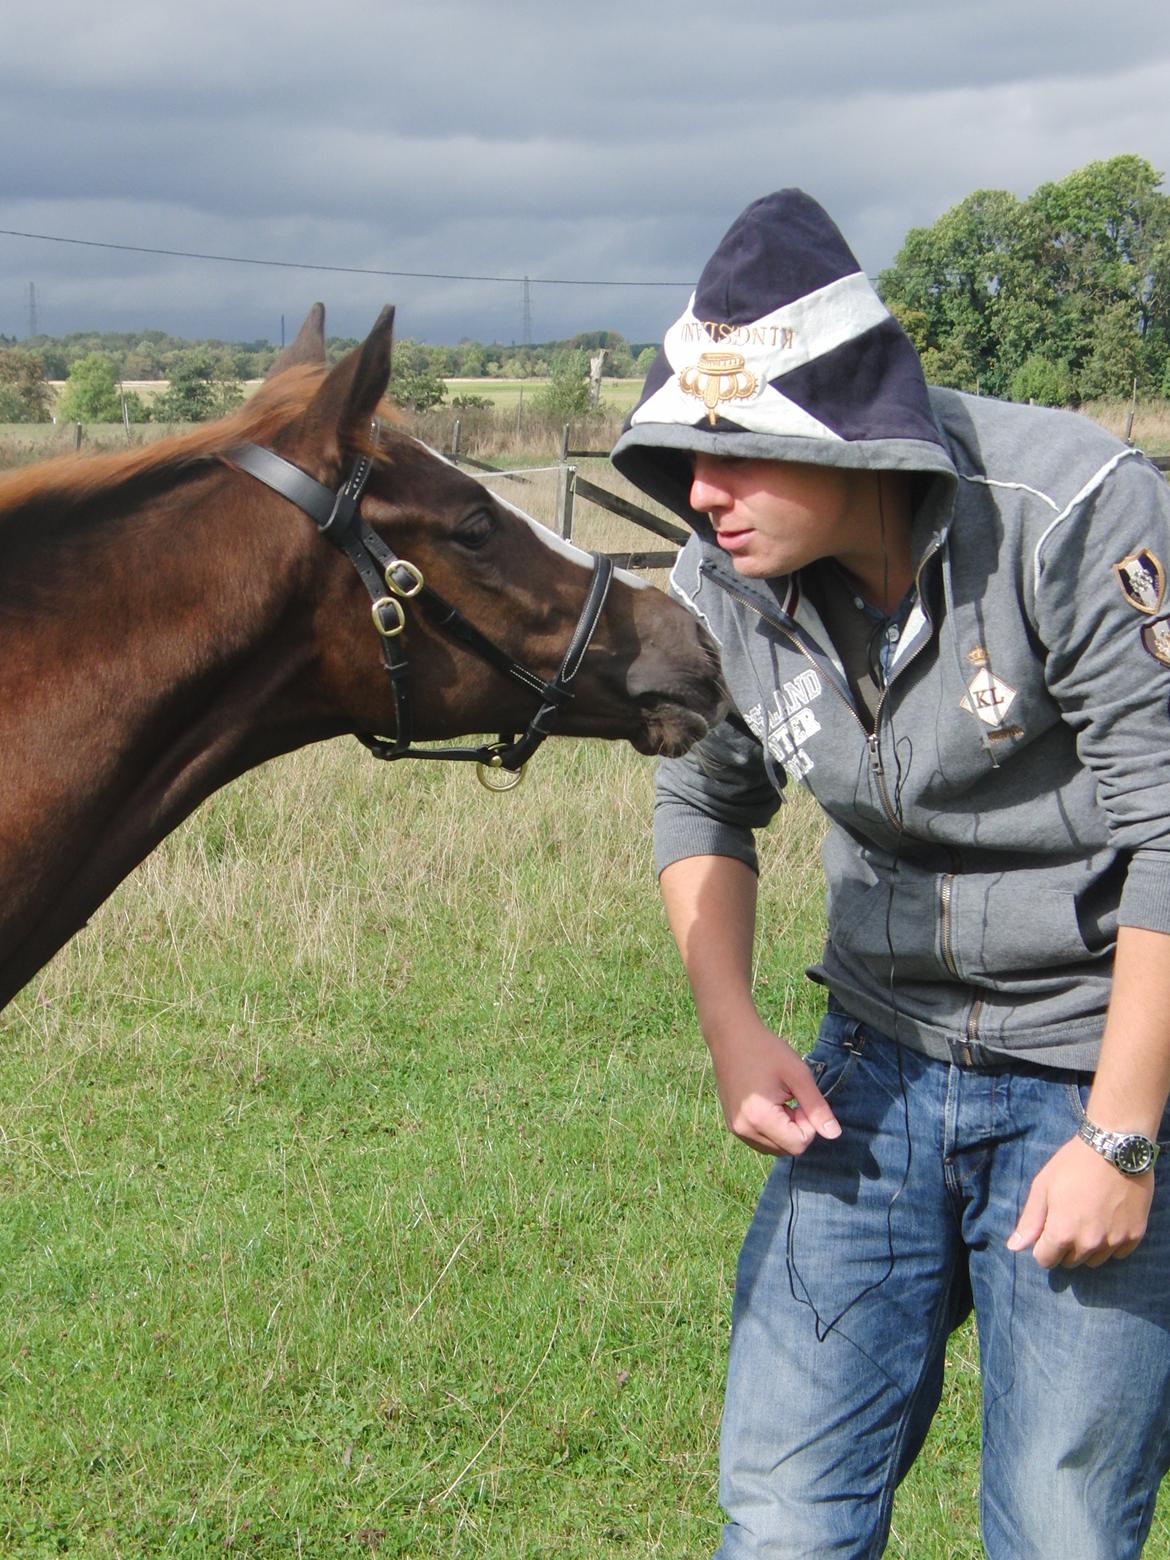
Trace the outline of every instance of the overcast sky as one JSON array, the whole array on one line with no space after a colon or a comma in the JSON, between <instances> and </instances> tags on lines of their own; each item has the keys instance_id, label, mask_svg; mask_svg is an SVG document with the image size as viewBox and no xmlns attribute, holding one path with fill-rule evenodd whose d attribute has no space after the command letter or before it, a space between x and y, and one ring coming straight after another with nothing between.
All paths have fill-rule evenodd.
<instances>
[{"instance_id":1,"label":"overcast sky","mask_svg":"<svg viewBox=\"0 0 1170 1560\"><path fill-rule=\"evenodd\" d=\"M363 336L384 301L398 304L398 333L433 342L525 339L525 275L534 342L593 328L617 328L633 341L656 340L685 304L689 286L733 217L754 197L785 185L803 186L829 209L871 275L891 261L910 226L926 225L977 188L1006 188L1021 196L1092 161L1131 152L1170 172L1170 17L1165 0L1131 0L1121 8L1086 0L700 0L326 0L113 0L8 0L0 44L0 119L7 170L0 201L0 333L27 336L32 283L40 331L164 329L183 336L281 340L316 298L326 302L330 334ZM168 257L94 245L123 245L327 267L508 278L465 282Z\"/></svg>"}]
</instances>

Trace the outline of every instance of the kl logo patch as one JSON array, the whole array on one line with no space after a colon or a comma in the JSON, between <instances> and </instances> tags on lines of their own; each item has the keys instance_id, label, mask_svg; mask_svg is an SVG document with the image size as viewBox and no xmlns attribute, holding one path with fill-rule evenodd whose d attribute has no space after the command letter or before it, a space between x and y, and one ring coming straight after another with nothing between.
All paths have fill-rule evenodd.
<instances>
[{"instance_id":1,"label":"kl logo patch","mask_svg":"<svg viewBox=\"0 0 1170 1560\"><path fill-rule=\"evenodd\" d=\"M960 701L960 706L969 713L976 715L987 724L994 727L1001 724L1016 696L1016 691L991 672L988 668L984 666L969 683L967 692Z\"/></svg>"},{"instance_id":2,"label":"kl logo patch","mask_svg":"<svg viewBox=\"0 0 1170 1560\"><path fill-rule=\"evenodd\" d=\"M1162 604L1165 591L1166 578L1162 563L1150 549L1142 549L1112 566L1125 599L1135 610L1151 616L1157 614Z\"/></svg>"},{"instance_id":3,"label":"kl logo patch","mask_svg":"<svg viewBox=\"0 0 1170 1560\"><path fill-rule=\"evenodd\" d=\"M703 352L696 363L681 370L678 376L678 384L685 393L701 399L706 407L709 423L715 425L718 405L725 400L747 400L756 394L758 383L756 375L747 368L745 356L734 352Z\"/></svg>"}]
</instances>

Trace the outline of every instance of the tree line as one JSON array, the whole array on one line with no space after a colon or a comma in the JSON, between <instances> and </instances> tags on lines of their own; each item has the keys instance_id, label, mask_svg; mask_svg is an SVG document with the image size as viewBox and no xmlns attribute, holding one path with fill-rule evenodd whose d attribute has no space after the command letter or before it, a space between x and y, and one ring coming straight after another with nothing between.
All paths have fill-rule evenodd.
<instances>
[{"instance_id":1,"label":"tree line","mask_svg":"<svg viewBox=\"0 0 1170 1560\"><path fill-rule=\"evenodd\" d=\"M1170 198L1159 190L1162 176L1138 156L1126 155L1092 163L1021 200L1004 190L977 190L930 227L911 230L894 262L878 279L878 291L914 341L931 382L993 396L1053 405L1118 397L1170 398Z\"/></svg>"},{"instance_id":2,"label":"tree line","mask_svg":"<svg viewBox=\"0 0 1170 1560\"><path fill-rule=\"evenodd\" d=\"M55 416L68 421L190 422L222 416L242 400L246 382L264 377L280 349L265 341L230 345L217 340L193 342L154 331L140 333L78 332L59 338L33 337L20 342L0 335L0 423L46 421ZM402 338L395 343L392 392L399 405L422 412L446 400L448 378L533 379L555 388L556 411L569 401L587 410L589 357L604 347L604 374L608 377L633 377L645 371L656 349L650 346L632 347L617 331L586 331L564 341L524 346L464 342L448 348ZM332 364L358 344L356 338L332 337L326 341L326 357ZM166 389L146 395L126 387L126 381L165 383ZM476 405L474 393L456 394L453 405ZM65 382L59 400L49 381Z\"/></svg>"},{"instance_id":3,"label":"tree line","mask_svg":"<svg viewBox=\"0 0 1170 1560\"><path fill-rule=\"evenodd\" d=\"M1170 197L1161 192L1162 176L1139 156L1123 155L1089 165L1020 199L1004 190L977 190L928 227L911 229L893 264L878 276L878 291L917 345L929 381L978 393L1054 405L1116 397L1170 398ZM213 340L191 343L158 330L135 333L76 333L60 338L0 339L0 422L43 420L54 414L81 421L194 421L221 415L239 402L245 381L262 377L280 350L265 340L234 344ZM587 409L589 358L604 348L604 375L623 378L643 375L657 350L655 344L632 344L616 331L596 330L538 346L465 341L449 347L402 339L396 345L391 391L400 404L421 412L446 400L449 379L536 379L566 415ZM167 381L167 390L147 398L122 389L126 380ZM326 344L332 362L358 343L354 338L333 337ZM475 405L475 392L458 392L451 404ZM59 405L47 380L66 381Z\"/></svg>"}]
</instances>

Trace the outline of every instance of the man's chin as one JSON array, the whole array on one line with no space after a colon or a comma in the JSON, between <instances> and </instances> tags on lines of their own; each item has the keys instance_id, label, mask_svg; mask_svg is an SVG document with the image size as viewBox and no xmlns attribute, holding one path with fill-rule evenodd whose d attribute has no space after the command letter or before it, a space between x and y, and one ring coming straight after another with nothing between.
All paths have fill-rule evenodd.
<instances>
[{"instance_id":1,"label":"man's chin","mask_svg":"<svg viewBox=\"0 0 1170 1560\"><path fill-rule=\"evenodd\" d=\"M781 567L771 566L762 560L754 559L749 556L741 556L731 555L730 560L735 571L743 577L756 579L772 577L777 574L785 572Z\"/></svg>"}]
</instances>

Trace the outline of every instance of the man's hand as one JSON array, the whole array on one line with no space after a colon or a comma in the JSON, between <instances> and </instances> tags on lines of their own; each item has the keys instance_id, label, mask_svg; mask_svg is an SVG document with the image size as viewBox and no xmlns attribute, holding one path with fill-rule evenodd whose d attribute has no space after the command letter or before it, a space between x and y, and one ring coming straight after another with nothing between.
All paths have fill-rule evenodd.
<instances>
[{"instance_id":1,"label":"man's hand","mask_svg":"<svg viewBox=\"0 0 1170 1560\"><path fill-rule=\"evenodd\" d=\"M738 1024L736 1030L712 1045L718 1090L727 1126L734 1134L759 1152L775 1155L799 1155L818 1135L830 1139L840 1137L841 1128L820 1092L807 1065L789 1045L769 1030L761 1021Z\"/></svg>"},{"instance_id":2,"label":"man's hand","mask_svg":"<svg viewBox=\"0 0 1170 1560\"><path fill-rule=\"evenodd\" d=\"M1031 1249L1036 1262L1043 1268L1088 1266L1096 1268L1108 1260L1125 1258L1136 1248L1145 1233L1153 1193L1154 1171L1132 1177L1123 1175L1080 1139L1072 1139L1053 1155L1035 1177L1016 1227L1005 1243L1015 1253Z\"/></svg>"}]
</instances>

